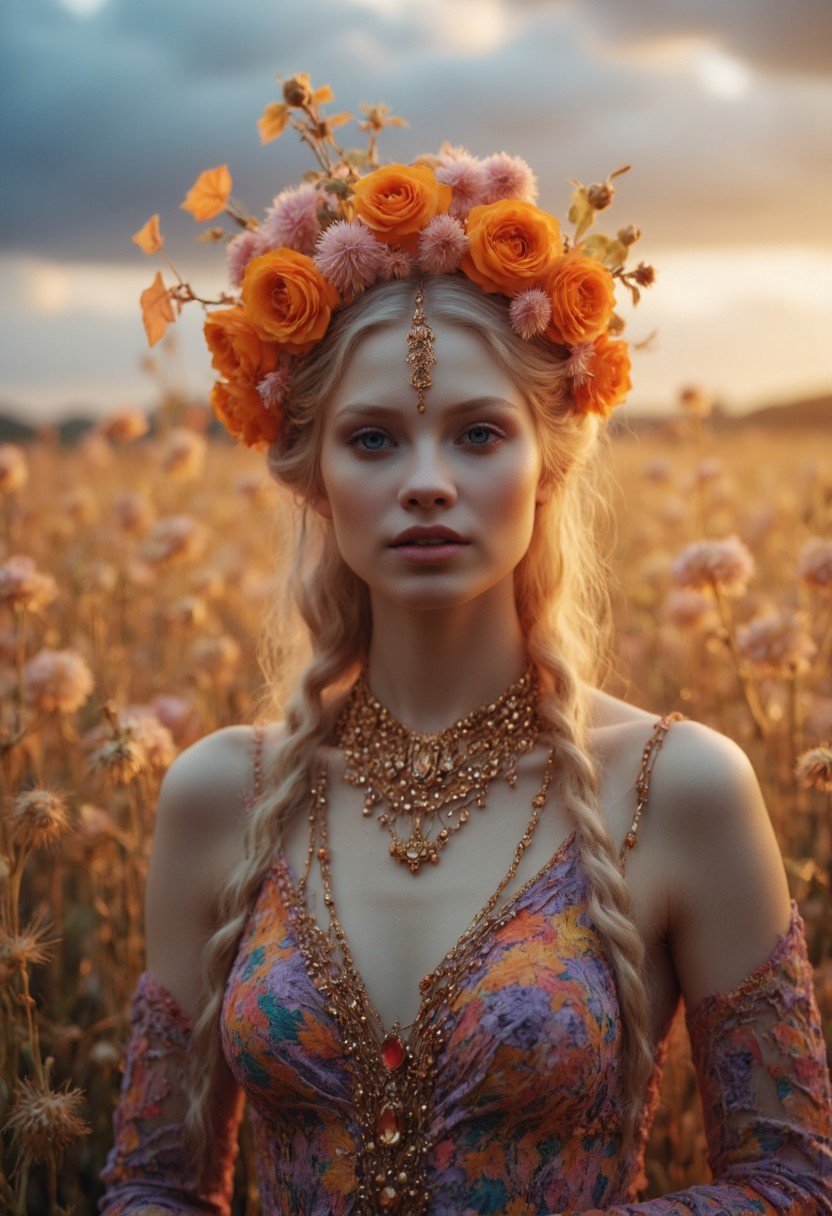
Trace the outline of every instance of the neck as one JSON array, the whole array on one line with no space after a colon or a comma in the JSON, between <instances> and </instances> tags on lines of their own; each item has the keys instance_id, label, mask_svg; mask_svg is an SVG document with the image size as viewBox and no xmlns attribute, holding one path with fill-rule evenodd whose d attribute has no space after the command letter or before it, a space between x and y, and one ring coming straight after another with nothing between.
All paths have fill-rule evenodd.
<instances>
[{"instance_id":1,"label":"neck","mask_svg":"<svg viewBox=\"0 0 832 1216\"><path fill-rule=\"evenodd\" d=\"M412 612L386 602L381 611L373 604L373 630L368 663L368 681L371 691L394 717L415 732L440 732L484 703L492 701L520 676L527 664L526 642L511 598L510 613L488 601L487 594L447 611L440 609Z\"/></svg>"}]
</instances>

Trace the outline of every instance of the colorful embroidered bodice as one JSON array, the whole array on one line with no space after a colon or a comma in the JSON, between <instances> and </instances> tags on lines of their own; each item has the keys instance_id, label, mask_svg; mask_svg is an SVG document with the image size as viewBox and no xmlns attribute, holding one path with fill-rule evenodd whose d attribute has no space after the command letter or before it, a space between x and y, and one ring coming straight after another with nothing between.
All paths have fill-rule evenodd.
<instances>
[{"instance_id":1,"label":"colorful embroidered bodice","mask_svg":"<svg viewBox=\"0 0 832 1216\"><path fill-rule=\"evenodd\" d=\"M731 994L712 993L685 1014L703 1102L713 1182L639 1204L634 1196L665 1057L669 1022L659 1039L638 1142L628 1154L621 1152L620 1017L615 976L588 912L588 886L573 831L543 869L514 894L469 954L446 1010L443 1043L434 1062L426 1174L429 1216L546 1216L557 1213L832 1213L832 1100L826 1055L801 916L792 900L790 925L767 958ZM260 889L226 984L220 1026L222 1045L240 1100L217 1139L211 1184L198 1193L181 1146L181 1081L190 1025L187 1015L149 972L142 973L134 995L126 1067L115 1117L115 1141L102 1176L108 1188L98 1205L101 1216L133 1216L154 1211L228 1216L242 1099L248 1101L263 1216L338 1216L374 1210L359 1201L362 1136L352 1054L294 934L296 878L284 854L278 853ZM404 1214L423 1208L404 1191L389 1210Z\"/></svg>"}]
</instances>

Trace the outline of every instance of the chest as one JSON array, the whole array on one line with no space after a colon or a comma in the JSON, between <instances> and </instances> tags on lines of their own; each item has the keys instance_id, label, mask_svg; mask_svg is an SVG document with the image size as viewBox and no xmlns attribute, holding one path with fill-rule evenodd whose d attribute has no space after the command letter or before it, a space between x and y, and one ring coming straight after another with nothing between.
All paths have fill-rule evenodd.
<instances>
[{"instance_id":1,"label":"chest","mask_svg":"<svg viewBox=\"0 0 832 1216\"><path fill-rule=\"evenodd\" d=\"M557 899L556 885L578 865L574 826L553 784L529 844L518 860L516 850L532 816L532 801L541 788L547 752L543 749L527 757L514 788L499 780L490 785L485 809L472 808L468 821L442 851L438 865L425 864L415 875L390 856L391 835L374 815L364 816L362 793L344 781L337 752L327 757L327 815L332 895L336 915L369 998L387 1027L397 1018L404 1028L415 1022L420 1006L420 981L455 949L461 936L504 881L496 912L545 887ZM625 876L631 895L633 918L645 945L645 975L655 1039L659 1037L679 997L674 971L663 938L666 893L662 887L661 835L650 831L645 819L640 827L638 847L629 852ZM607 748L599 768L599 803L617 855L632 818L639 751L635 753L620 745ZM304 872L310 851L307 817L298 815L288 830L284 854L296 877ZM323 929L328 924L323 881L317 858L313 858L307 884L307 906Z\"/></svg>"}]
</instances>

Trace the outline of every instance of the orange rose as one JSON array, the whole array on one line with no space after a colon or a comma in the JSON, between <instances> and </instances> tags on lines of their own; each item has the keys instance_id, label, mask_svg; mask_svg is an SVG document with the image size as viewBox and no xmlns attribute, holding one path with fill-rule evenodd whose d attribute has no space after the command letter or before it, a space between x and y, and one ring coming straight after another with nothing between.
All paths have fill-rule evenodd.
<instances>
[{"instance_id":1,"label":"orange rose","mask_svg":"<svg viewBox=\"0 0 832 1216\"><path fill-rule=\"evenodd\" d=\"M415 249L420 231L435 215L449 212L453 192L450 186L437 180L434 170L428 165L391 164L380 168L359 179L351 197L355 217L362 220L383 243L398 245L411 252Z\"/></svg>"},{"instance_id":2,"label":"orange rose","mask_svg":"<svg viewBox=\"0 0 832 1216\"><path fill-rule=\"evenodd\" d=\"M562 253L561 229L555 217L529 203L519 200L507 199L476 206L469 211L467 229L469 248L462 260L461 270L487 292L512 295L545 279Z\"/></svg>"},{"instance_id":3,"label":"orange rose","mask_svg":"<svg viewBox=\"0 0 832 1216\"><path fill-rule=\"evenodd\" d=\"M273 343L264 343L240 306L208 313L203 328L205 338L212 355L212 365L221 375L231 379L240 378L253 382L267 373L275 370L277 363L277 346Z\"/></svg>"},{"instance_id":4,"label":"orange rose","mask_svg":"<svg viewBox=\"0 0 832 1216\"><path fill-rule=\"evenodd\" d=\"M282 421L279 412L267 409L253 384L243 380L234 380L229 382L219 381L214 384L209 398L214 414L229 432L247 446L262 450L279 435Z\"/></svg>"},{"instance_id":5,"label":"orange rose","mask_svg":"<svg viewBox=\"0 0 832 1216\"><path fill-rule=\"evenodd\" d=\"M631 368L627 341L611 340L604 332L594 342L594 350L590 370L592 374L581 384L574 384L573 395L576 406L583 412L593 412L605 417L609 415L614 407L622 403L631 388L630 372Z\"/></svg>"},{"instance_id":6,"label":"orange rose","mask_svg":"<svg viewBox=\"0 0 832 1216\"><path fill-rule=\"evenodd\" d=\"M550 297L552 308L552 319L545 332L553 342L568 345L593 341L607 329L615 303L613 278L609 270L599 262L574 251L562 257L554 267L545 288Z\"/></svg>"},{"instance_id":7,"label":"orange rose","mask_svg":"<svg viewBox=\"0 0 832 1216\"><path fill-rule=\"evenodd\" d=\"M244 313L262 340L277 343L285 351L294 355L307 354L328 329L332 309L340 302L337 291L321 274L314 262L309 256L285 247L251 259L246 266L241 287Z\"/></svg>"}]
</instances>

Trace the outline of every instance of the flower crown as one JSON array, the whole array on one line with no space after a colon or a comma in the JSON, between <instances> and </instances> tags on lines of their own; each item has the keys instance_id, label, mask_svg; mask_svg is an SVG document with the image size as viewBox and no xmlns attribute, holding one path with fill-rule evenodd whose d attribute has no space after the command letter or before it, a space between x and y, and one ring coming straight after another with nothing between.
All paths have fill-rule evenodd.
<instances>
[{"instance_id":1,"label":"flower crown","mask_svg":"<svg viewBox=\"0 0 832 1216\"><path fill-rule=\"evenodd\" d=\"M329 85L315 89L304 72L282 81L283 100L267 106L257 124L263 144L273 141L291 124L313 151L321 168L303 174L303 183L279 192L260 222L232 198L232 178L226 164L201 173L181 204L200 223L225 213L242 230L233 236L220 227L206 230L196 240L227 243L227 272L234 291L211 301L196 295L163 253L178 282L168 288L159 273L140 299L149 346L156 345L187 302L226 306L207 313L203 331L219 378L211 392L211 408L229 432L247 446L262 449L280 437L293 359L307 354L326 333L333 313L375 282L414 275L463 274L485 291L510 298L509 317L514 331L526 340L542 335L562 363L572 409L607 416L631 388L628 343L617 338L625 324L614 311L616 278L630 291L634 305L654 277L653 267L641 263L632 271L623 270L630 246L642 235L634 224L619 230L616 236L586 235L599 211L607 209L616 194L613 179L629 169L626 165L588 188L575 180L568 220L574 227L573 237L563 236L557 218L536 206L537 178L523 159L503 152L481 159L444 141L437 155L421 155L413 163L379 165L376 140L383 127L409 125L383 105L360 105L365 117L357 125L369 136L367 150L340 148L332 132L354 117L347 113L324 117L323 107L334 98ZM157 213L131 238L146 253L161 252L164 244Z\"/></svg>"}]
</instances>

